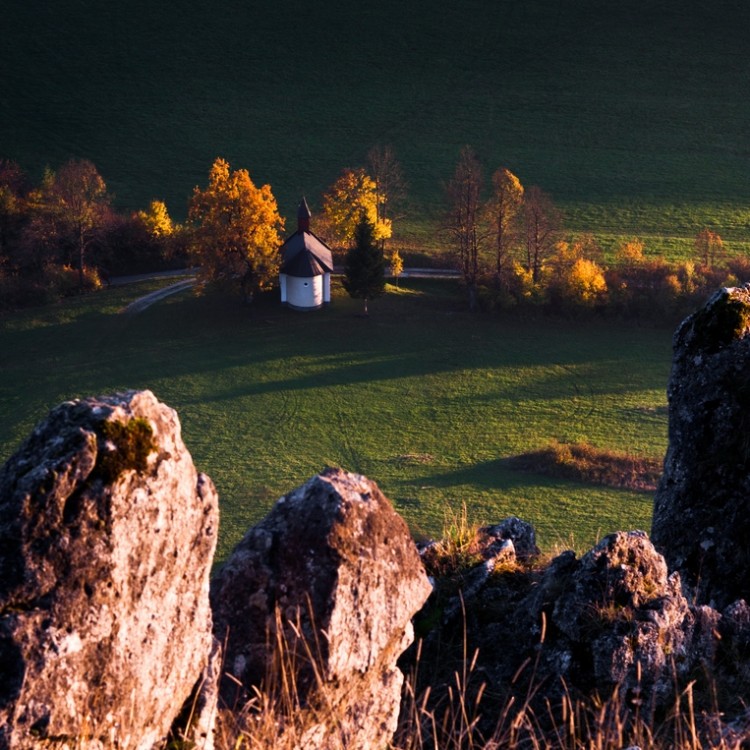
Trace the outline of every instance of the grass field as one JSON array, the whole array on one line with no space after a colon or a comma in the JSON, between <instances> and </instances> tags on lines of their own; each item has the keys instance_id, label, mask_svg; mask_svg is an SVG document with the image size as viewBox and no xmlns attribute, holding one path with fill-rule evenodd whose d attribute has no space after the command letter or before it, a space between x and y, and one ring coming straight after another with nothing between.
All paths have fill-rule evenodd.
<instances>
[{"instance_id":1,"label":"grass field","mask_svg":"<svg viewBox=\"0 0 750 750\"><path fill-rule=\"evenodd\" d=\"M650 252L678 258L690 252L690 240L703 225L717 230L734 250L748 251L750 211L748 58L746 45L750 6L738 0L674 3L664 0L603 3L598 0L467 0L460 2L382 0L365 5L291 0L264 3L228 0L219 6L188 0L177 4L132 0L126 4L78 0L6 2L0 60L0 154L16 160L38 177L44 164L58 165L70 156L94 160L123 208L143 208L151 198L164 198L174 216L183 216L192 187L205 182L210 163L219 154L273 187L283 213L292 216L301 194L306 194L314 210L342 167L364 163L367 151L375 142L392 143L410 181L410 218L399 227L406 240L428 246L436 242L434 226L440 209L441 185L452 173L460 146L472 143L490 169L508 165L526 185L540 184L564 210L569 230L606 234L608 247L623 236L644 235Z\"/></svg>"},{"instance_id":2,"label":"grass field","mask_svg":"<svg viewBox=\"0 0 750 750\"><path fill-rule=\"evenodd\" d=\"M220 491L222 516L219 553L222 558L250 524L258 520L278 497L329 464L364 473L377 481L417 534L439 535L447 510L458 512L465 502L470 520L493 523L512 513L535 523L545 548L568 543L581 549L601 535L617 529L650 528L651 497L646 494L583 485L520 472L509 467L507 458L557 441L587 441L601 448L659 457L666 451L665 391L670 362L672 326L657 328L601 320L569 321L546 318L477 316L466 313L453 281L412 280L371 304L371 317L360 317L360 305L338 291L330 308L311 314L294 313L267 299L253 309L239 307L235 298L180 293L134 316L118 312L126 303L164 281L112 289L56 306L7 315L0 324L0 460L5 460L38 420L61 400L127 388L148 388L180 413L185 440L199 469L211 475Z\"/></svg>"}]
</instances>

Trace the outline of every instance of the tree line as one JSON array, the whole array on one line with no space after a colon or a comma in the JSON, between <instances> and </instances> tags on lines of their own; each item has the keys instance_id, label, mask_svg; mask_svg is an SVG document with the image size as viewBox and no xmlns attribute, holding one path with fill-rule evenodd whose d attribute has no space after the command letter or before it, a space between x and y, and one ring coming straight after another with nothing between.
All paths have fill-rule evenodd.
<instances>
[{"instance_id":1,"label":"tree line","mask_svg":"<svg viewBox=\"0 0 750 750\"><path fill-rule=\"evenodd\" d=\"M234 169L220 157L210 167L206 187L195 187L188 203L187 223L173 222L163 201L153 200L147 209L124 216L113 209L113 199L96 167L88 160L71 160L55 171L47 168L39 184L34 186L16 163L0 159L0 307L14 307L98 288L113 274L136 273L191 264L199 268L199 287L220 283L235 289L248 301L277 282L284 224L270 185L256 186L246 169ZM565 233L562 214L546 191L535 185L527 187L507 167L496 168L488 181L478 156L470 146L462 148L453 174L444 187L442 237L452 263L460 272L470 309L502 309L531 304L557 310L606 309L628 314L678 311L711 289L750 278L750 261L729 255L719 234L705 228L696 237L694 259L676 265L647 255L643 243L636 238L621 243L609 264L593 235L570 237ZM368 152L367 165L344 169L322 197L322 214L315 222L316 233L344 255L345 285L351 296L368 300L384 292L383 273L388 263L397 278L404 264L396 247L390 245L394 227L407 212L407 182L391 147L378 145Z\"/></svg>"},{"instance_id":2,"label":"tree line","mask_svg":"<svg viewBox=\"0 0 750 750\"><path fill-rule=\"evenodd\" d=\"M595 236L587 233L574 237L565 232L562 212L556 207L551 197L539 186L524 187L518 177L505 167L498 167L487 182L480 159L470 145L461 149L454 173L445 186L445 216L443 230L460 273L470 309L502 309L531 305L569 314L592 309L630 316L648 316L685 313L709 292L721 286L736 285L750 278L750 258L729 254L719 234L704 227L695 237L693 258L673 264L658 256L647 255L644 243L638 237L621 241L608 264Z\"/></svg>"},{"instance_id":3,"label":"tree line","mask_svg":"<svg viewBox=\"0 0 750 750\"><path fill-rule=\"evenodd\" d=\"M195 187L188 203L187 223L175 224L162 200L153 200L147 209L127 215L114 210L113 197L94 164L87 160L70 160L56 170L46 169L39 184L33 184L17 163L0 158L0 309L45 302L102 287L112 275L138 273L190 265L198 267L198 288L211 284L236 288L247 301L277 283L284 224L270 185L256 186L246 169L232 169L227 161L218 157L209 170L207 185ZM341 249L367 245L369 274L352 266L350 294L366 299L382 292L382 279L365 290L362 280L384 270L382 254L393 223L392 209L403 186L399 167L388 147L371 151L374 179L363 168L345 169L323 198L324 211L319 226L325 238ZM390 259L399 269L401 258Z\"/></svg>"},{"instance_id":4,"label":"tree line","mask_svg":"<svg viewBox=\"0 0 750 750\"><path fill-rule=\"evenodd\" d=\"M187 257L187 247L161 200L153 200L147 210L124 215L113 209L113 197L94 164L87 160L70 160L56 170L46 169L39 184L34 184L14 161L0 159L0 307L8 308L40 303L102 287L112 273L134 273L184 265Z\"/></svg>"}]
</instances>

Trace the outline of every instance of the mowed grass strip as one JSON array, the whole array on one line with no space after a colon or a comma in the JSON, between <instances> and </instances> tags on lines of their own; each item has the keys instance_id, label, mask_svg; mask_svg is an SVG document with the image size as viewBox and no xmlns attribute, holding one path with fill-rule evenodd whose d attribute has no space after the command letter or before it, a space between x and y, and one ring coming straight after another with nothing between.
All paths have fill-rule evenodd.
<instances>
[{"instance_id":1,"label":"mowed grass strip","mask_svg":"<svg viewBox=\"0 0 750 750\"><path fill-rule=\"evenodd\" d=\"M218 292L198 297L187 291L163 300L136 316L117 312L152 286L112 289L53 307L6 316L0 327L0 455L5 459L51 407L63 400L129 388L148 388L180 413L184 438L199 469L213 477L221 497L220 557L224 557L249 526L260 519L276 499L327 465L338 465L374 478L408 521L415 535L438 536L447 510L465 507L472 522L495 522L512 513L536 524L544 547L571 543L580 549L614 529L650 528L651 497L643 493L591 485L512 469L506 459L550 444L584 442L603 449L645 456L662 456L666 447L665 391L671 356L671 327L645 327L597 319L562 320L546 317L472 315L466 312L455 281L403 280L384 297L372 302L370 317L361 317L361 303L348 299L336 284L331 307L308 314L281 308L274 295L249 308Z\"/></svg>"}]
</instances>

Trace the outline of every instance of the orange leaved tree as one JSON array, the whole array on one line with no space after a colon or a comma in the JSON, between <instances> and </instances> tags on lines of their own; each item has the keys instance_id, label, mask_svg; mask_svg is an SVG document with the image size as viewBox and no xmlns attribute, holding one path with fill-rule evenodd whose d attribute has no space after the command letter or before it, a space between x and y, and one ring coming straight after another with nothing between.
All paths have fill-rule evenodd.
<instances>
[{"instance_id":1,"label":"orange leaved tree","mask_svg":"<svg viewBox=\"0 0 750 750\"><path fill-rule=\"evenodd\" d=\"M277 203L268 184L257 188L244 168L231 172L229 162L218 157L210 168L208 185L205 189L195 188L189 206L188 217L192 232L191 243L191 259L200 268L199 279L200 284L216 281L239 285L246 301L252 301L255 293L272 287L278 273L279 263L279 250L284 223L278 212Z\"/></svg>"}]
</instances>

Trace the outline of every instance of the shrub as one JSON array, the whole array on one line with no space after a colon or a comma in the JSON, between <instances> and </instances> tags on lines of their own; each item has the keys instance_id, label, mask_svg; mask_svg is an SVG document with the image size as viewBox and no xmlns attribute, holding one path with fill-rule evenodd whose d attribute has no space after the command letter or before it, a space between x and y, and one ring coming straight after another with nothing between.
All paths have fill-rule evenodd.
<instances>
[{"instance_id":1,"label":"shrub","mask_svg":"<svg viewBox=\"0 0 750 750\"><path fill-rule=\"evenodd\" d=\"M610 450L599 449L587 443L561 443L554 441L544 448L515 457L511 462L517 467L525 470L562 478L620 488L649 492L655 490L662 472L662 459L635 456Z\"/></svg>"},{"instance_id":2,"label":"shrub","mask_svg":"<svg viewBox=\"0 0 750 750\"><path fill-rule=\"evenodd\" d=\"M81 288L81 277L78 270L66 265L62 266L51 264L45 267L43 274L44 285L55 298L73 296L83 291L91 291L102 288L102 283L97 270L90 267L84 267L83 276L83 290Z\"/></svg>"}]
</instances>

